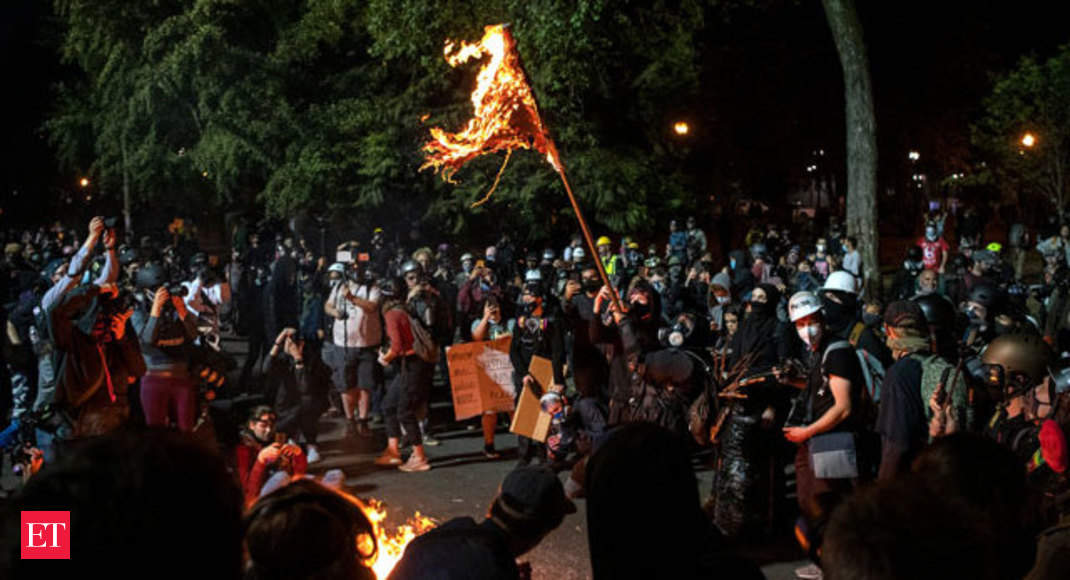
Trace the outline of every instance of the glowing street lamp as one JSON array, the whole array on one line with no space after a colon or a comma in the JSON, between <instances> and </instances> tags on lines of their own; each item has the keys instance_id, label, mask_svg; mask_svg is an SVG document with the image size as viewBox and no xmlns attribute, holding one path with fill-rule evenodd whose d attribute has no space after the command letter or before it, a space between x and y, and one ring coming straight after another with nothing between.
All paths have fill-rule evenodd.
<instances>
[{"instance_id":1,"label":"glowing street lamp","mask_svg":"<svg viewBox=\"0 0 1070 580\"><path fill-rule=\"evenodd\" d=\"M1026 132L1022 137L1020 142L1024 147L1030 148L1034 146L1036 142L1036 138L1031 132Z\"/></svg>"},{"instance_id":2,"label":"glowing street lamp","mask_svg":"<svg viewBox=\"0 0 1070 580\"><path fill-rule=\"evenodd\" d=\"M908 154L908 158L912 161L918 161L920 158L920 154L919 152L915 150L911 150Z\"/></svg>"},{"instance_id":3,"label":"glowing street lamp","mask_svg":"<svg viewBox=\"0 0 1070 580\"><path fill-rule=\"evenodd\" d=\"M676 134L680 136L685 136L689 134L690 128L688 123L681 121L679 121L673 124L673 129Z\"/></svg>"},{"instance_id":4,"label":"glowing street lamp","mask_svg":"<svg viewBox=\"0 0 1070 580\"><path fill-rule=\"evenodd\" d=\"M85 188L89 186L90 182L89 178L83 177L79 180L79 185L83 188Z\"/></svg>"}]
</instances>

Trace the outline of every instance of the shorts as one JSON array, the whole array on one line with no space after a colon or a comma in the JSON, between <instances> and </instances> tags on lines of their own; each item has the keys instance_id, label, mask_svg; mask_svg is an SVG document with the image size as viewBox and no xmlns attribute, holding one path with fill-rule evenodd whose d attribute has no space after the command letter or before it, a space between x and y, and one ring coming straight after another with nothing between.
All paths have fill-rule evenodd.
<instances>
[{"instance_id":1,"label":"shorts","mask_svg":"<svg viewBox=\"0 0 1070 580\"><path fill-rule=\"evenodd\" d=\"M323 357L324 361L332 371L332 384L337 392L344 392L354 389L372 390L383 382L382 367L378 363L378 347L341 347L327 342L323 349Z\"/></svg>"}]
</instances>

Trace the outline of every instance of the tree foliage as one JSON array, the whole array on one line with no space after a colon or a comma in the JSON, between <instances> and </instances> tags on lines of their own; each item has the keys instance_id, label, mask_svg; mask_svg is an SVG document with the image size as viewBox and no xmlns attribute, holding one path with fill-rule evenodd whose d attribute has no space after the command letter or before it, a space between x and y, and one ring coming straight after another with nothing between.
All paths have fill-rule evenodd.
<instances>
[{"instance_id":1,"label":"tree foliage","mask_svg":"<svg viewBox=\"0 0 1070 580\"><path fill-rule=\"evenodd\" d=\"M991 94L984 100L982 117L972 126L972 142L983 154L984 164L971 182L995 185L1005 196L1022 202L1032 196L1045 199L1063 218L1070 195L1070 45L1066 45L1054 56L1044 61L1031 57L1023 58L1015 69L997 78ZM1028 132L1036 139L1032 146L1023 145L1022 138Z\"/></svg>"},{"instance_id":2,"label":"tree foliage","mask_svg":"<svg viewBox=\"0 0 1070 580\"><path fill-rule=\"evenodd\" d=\"M571 219L560 183L538 155L515 154L492 203L473 211L467 207L489 187L501 160L481 159L460 173L457 187L418 170L429 125L459 127L467 116L475 67L452 70L441 56L446 38L478 39L485 24L510 22L543 114L567 164L571 181L593 220L615 231L648 229L660 212L681 209L696 188L680 170L681 147L667 131L676 113L696 103L700 34L709 2L689 0L647 2L594 0L492 0L476 3L453 0L274 0L253 3L230 0L56 0L62 60L82 73L75 85L59 87L57 107L46 125L53 143L68 166L85 167L88 161L102 186L116 190L126 175L139 201L180 198L242 205L256 199L275 215L346 210L365 219L427 219L442 229L458 231L499 226L504 220L510 228L543 232Z\"/></svg>"}]
</instances>

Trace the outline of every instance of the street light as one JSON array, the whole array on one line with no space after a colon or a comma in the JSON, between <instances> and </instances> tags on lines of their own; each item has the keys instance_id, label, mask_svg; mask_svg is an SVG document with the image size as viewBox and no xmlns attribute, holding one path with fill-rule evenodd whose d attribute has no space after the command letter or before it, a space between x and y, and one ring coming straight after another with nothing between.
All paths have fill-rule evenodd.
<instances>
[{"instance_id":1,"label":"street light","mask_svg":"<svg viewBox=\"0 0 1070 580\"><path fill-rule=\"evenodd\" d=\"M1034 146L1036 142L1036 138L1031 132L1026 132L1022 137L1020 142L1024 147L1030 148Z\"/></svg>"},{"instance_id":2,"label":"street light","mask_svg":"<svg viewBox=\"0 0 1070 580\"><path fill-rule=\"evenodd\" d=\"M915 150L911 150L908 154L908 158L912 161L918 161L920 158L920 154L919 152Z\"/></svg>"},{"instance_id":3,"label":"street light","mask_svg":"<svg viewBox=\"0 0 1070 580\"><path fill-rule=\"evenodd\" d=\"M79 180L79 185L83 188L85 188L89 186L90 182L89 178L83 177Z\"/></svg>"},{"instance_id":4,"label":"street light","mask_svg":"<svg viewBox=\"0 0 1070 580\"><path fill-rule=\"evenodd\" d=\"M685 136L689 134L690 128L688 123L681 121L679 121L673 124L673 129L676 134L680 136Z\"/></svg>"}]
</instances>

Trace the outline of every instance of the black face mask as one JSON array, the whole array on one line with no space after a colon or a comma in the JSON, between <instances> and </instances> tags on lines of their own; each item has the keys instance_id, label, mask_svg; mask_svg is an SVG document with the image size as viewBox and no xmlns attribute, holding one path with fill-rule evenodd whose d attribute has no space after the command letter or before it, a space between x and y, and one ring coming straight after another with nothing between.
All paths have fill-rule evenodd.
<instances>
[{"instance_id":1,"label":"black face mask","mask_svg":"<svg viewBox=\"0 0 1070 580\"><path fill-rule=\"evenodd\" d=\"M601 288L602 284L600 280L596 279L590 280L583 280L583 287L586 292L591 293L598 292Z\"/></svg>"},{"instance_id":2,"label":"black face mask","mask_svg":"<svg viewBox=\"0 0 1070 580\"><path fill-rule=\"evenodd\" d=\"M751 313L755 315L761 316L765 316L773 312L773 306L766 302L750 302Z\"/></svg>"},{"instance_id":3,"label":"black face mask","mask_svg":"<svg viewBox=\"0 0 1070 580\"><path fill-rule=\"evenodd\" d=\"M855 311L853 305L841 304L829 299L822 299L823 310L825 314L825 320L828 327L832 329L840 329L844 328L854 320Z\"/></svg>"},{"instance_id":4,"label":"black face mask","mask_svg":"<svg viewBox=\"0 0 1070 580\"><path fill-rule=\"evenodd\" d=\"M645 304L638 302L634 302L629 305L629 310L631 314L640 319L644 318L650 314L650 308L649 304Z\"/></svg>"}]
</instances>

